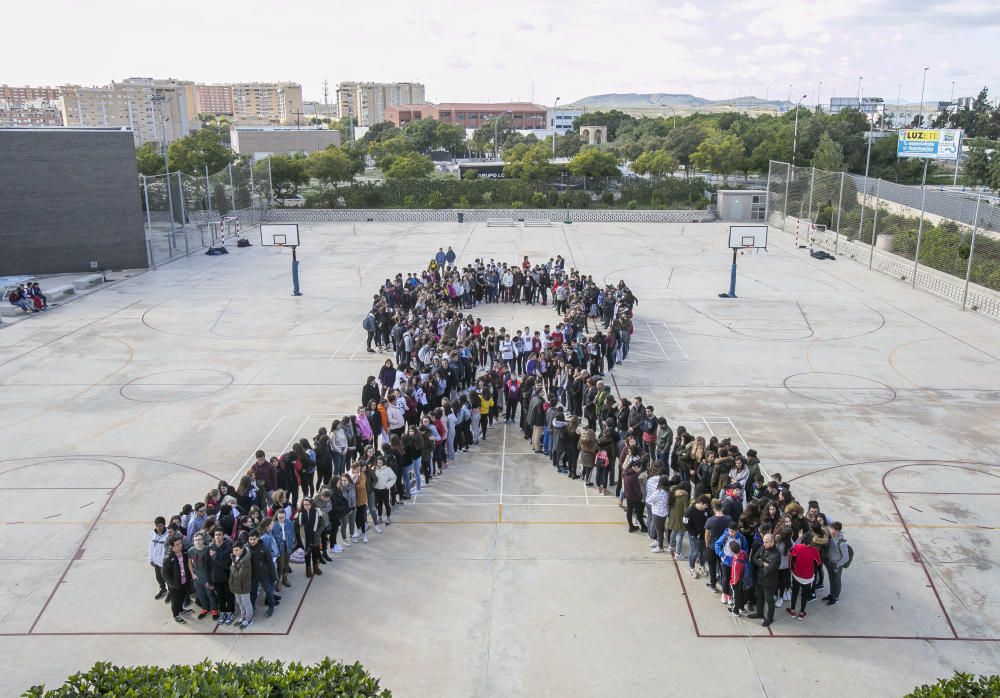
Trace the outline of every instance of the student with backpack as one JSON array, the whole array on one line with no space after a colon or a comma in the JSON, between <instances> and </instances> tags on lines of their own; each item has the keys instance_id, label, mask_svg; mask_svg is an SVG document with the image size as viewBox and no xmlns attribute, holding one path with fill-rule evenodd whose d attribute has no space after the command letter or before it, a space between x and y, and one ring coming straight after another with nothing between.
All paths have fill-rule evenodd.
<instances>
[{"instance_id":1,"label":"student with backpack","mask_svg":"<svg viewBox=\"0 0 1000 698\"><path fill-rule=\"evenodd\" d=\"M851 564L853 557L853 550L847 541L843 533L843 526L841 522L835 521L829 527L829 540L825 564L830 585L830 593L821 599L831 606L837 604L842 588L842 571Z\"/></svg>"}]
</instances>

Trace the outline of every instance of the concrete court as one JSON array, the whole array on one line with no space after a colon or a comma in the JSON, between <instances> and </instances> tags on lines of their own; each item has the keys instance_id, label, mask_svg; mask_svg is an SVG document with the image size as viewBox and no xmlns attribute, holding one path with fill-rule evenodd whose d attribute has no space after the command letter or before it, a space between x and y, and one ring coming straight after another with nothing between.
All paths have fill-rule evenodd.
<instances>
[{"instance_id":1,"label":"concrete court","mask_svg":"<svg viewBox=\"0 0 1000 698\"><path fill-rule=\"evenodd\" d=\"M726 695L794 696L812 687L854 696L894 696L957 669L986 674L1000 665L1000 513L1000 436L1000 326L847 261L817 262L772 228L769 254L741 257L737 300L718 299L729 279L726 225L580 224L528 230L452 224L356 224L303 225L302 298L290 297L289 253L257 246L222 257L195 256L115 285L0 332L0 490L5 528L0 544L0 648L7 660L0 693L8 696L42 680L53 684L98 660L135 663L278 657L311 661L325 655L362 662L398 696L639 696L707 680ZM362 381L385 357L365 354L360 320L376 285L391 274L419 269L440 246L452 244L463 262L482 256L512 261L556 255L602 280L626 279L640 297L632 356L614 375L622 395L640 394L676 427L730 436L759 450L765 469L793 480L793 491L842 521L857 555L836 608L813 603L805 623L779 613L772 632L724 613L716 597L665 556L649 554L644 536L628 535L618 506L554 472L513 430L493 429L487 441L394 517L396 523L367 546L351 547L307 587L300 570L278 611L243 635L197 622L178 627L160 601L145 556L150 519L201 497L220 478L232 478L259 445L272 453L356 407ZM488 323L534 328L556 319L550 308L482 306L475 311Z\"/></svg>"}]
</instances>

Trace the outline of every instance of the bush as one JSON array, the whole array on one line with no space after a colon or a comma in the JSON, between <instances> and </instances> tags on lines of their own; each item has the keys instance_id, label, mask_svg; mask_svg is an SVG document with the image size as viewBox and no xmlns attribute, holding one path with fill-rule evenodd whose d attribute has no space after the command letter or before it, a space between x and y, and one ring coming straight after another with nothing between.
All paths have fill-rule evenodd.
<instances>
[{"instance_id":1,"label":"bush","mask_svg":"<svg viewBox=\"0 0 1000 698\"><path fill-rule=\"evenodd\" d=\"M611 192L605 192L601 197L602 202L607 206L611 207L614 203L614 194Z\"/></svg>"},{"instance_id":2,"label":"bush","mask_svg":"<svg viewBox=\"0 0 1000 698\"><path fill-rule=\"evenodd\" d=\"M151 695L166 697L197 696L211 698L219 696L250 695L262 698L296 695L326 695L391 698L391 691L379 688L379 681L366 672L359 662L349 666L327 658L312 667L293 662L285 666L280 661L259 659L242 664L225 662L213 663L207 660L194 665L118 667L105 662L96 663L88 672L74 674L59 688L47 690L41 685L33 687L22 695L26 698L69 698L78 696Z\"/></svg>"},{"instance_id":3,"label":"bush","mask_svg":"<svg viewBox=\"0 0 1000 698\"><path fill-rule=\"evenodd\" d=\"M417 198L413 195L406 195L403 200L403 207L408 208L418 208Z\"/></svg>"},{"instance_id":4,"label":"bush","mask_svg":"<svg viewBox=\"0 0 1000 698\"><path fill-rule=\"evenodd\" d=\"M638 204L635 200L631 200L627 202L626 208L629 210L634 210L638 209Z\"/></svg>"},{"instance_id":5,"label":"bush","mask_svg":"<svg viewBox=\"0 0 1000 698\"><path fill-rule=\"evenodd\" d=\"M547 208L548 200L545 194L541 192L536 192L531 195L531 206L534 208Z\"/></svg>"},{"instance_id":6,"label":"bush","mask_svg":"<svg viewBox=\"0 0 1000 698\"><path fill-rule=\"evenodd\" d=\"M921 685L904 698L993 698L1000 695L1000 676L975 676L965 673L956 673L953 677L946 679L941 679L933 685Z\"/></svg>"},{"instance_id":7,"label":"bush","mask_svg":"<svg viewBox=\"0 0 1000 698\"><path fill-rule=\"evenodd\" d=\"M428 198L428 206L433 209L440 209L447 208L449 204L445 195L438 191L432 191Z\"/></svg>"}]
</instances>

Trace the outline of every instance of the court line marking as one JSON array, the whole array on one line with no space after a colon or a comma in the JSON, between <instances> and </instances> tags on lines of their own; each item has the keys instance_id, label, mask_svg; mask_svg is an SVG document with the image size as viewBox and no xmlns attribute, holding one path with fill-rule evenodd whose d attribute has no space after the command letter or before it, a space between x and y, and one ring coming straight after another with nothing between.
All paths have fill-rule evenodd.
<instances>
[{"instance_id":1,"label":"court line marking","mask_svg":"<svg viewBox=\"0 0 1000 698\"><path fill-rule=\"evenodd\" d=\"M667 361L672 361L672 360L665 350L662 344L659 339L655 334L649 322L645 323L647 328L659 347L663 355Z\"/></svg>"},{"instance_id":2,"label":"court line marking","mask_svg":"<svg viewBox=\"0 0 1000 698\"><path fill-rule=\"evenodd\" d=\"M665 322L662 323L664 327L669 333L674 343L684 356L685 361L690 361L690 358L687 353L681 345L672 331L668 324Z\"/></svg>"},{"instance_id":3,"label":"court line marking","mask_svg":"<svg viewBox=\"0 0 1000 698\"><path fill-rule=\"evenodd\" d=\"M331 355L330 354L329 360L333 360L342 348L347 342L356 330L358 326L352 326L351 331L344 338Z\"/></svg>"}]
</instances>

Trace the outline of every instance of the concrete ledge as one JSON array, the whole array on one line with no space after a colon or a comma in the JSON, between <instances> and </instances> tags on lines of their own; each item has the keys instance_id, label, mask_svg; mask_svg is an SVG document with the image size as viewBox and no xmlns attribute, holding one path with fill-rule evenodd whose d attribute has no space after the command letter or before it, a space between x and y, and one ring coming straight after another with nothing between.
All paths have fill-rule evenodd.
<instances>
[{"instance_id":1,"label":"concrete ledge","mask_svg":"<svg viewBox=\"0 0 1000 698\"><path fill-rule=\"evenodd\" d=\"M272 209L264 213L263 220L275 222L351 222L457 222L457 213L463 213L465 222L484 222L493 218L544 219L554 222L562 222L567 216L567 209L332 209L299 209ZM576 222L686 223L715 221L714 213L706 210L659 210L569 209L569 220Z\"/></svg>"}]
</instances>

